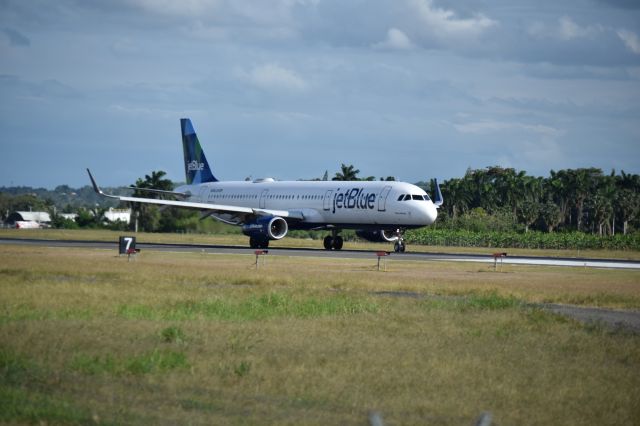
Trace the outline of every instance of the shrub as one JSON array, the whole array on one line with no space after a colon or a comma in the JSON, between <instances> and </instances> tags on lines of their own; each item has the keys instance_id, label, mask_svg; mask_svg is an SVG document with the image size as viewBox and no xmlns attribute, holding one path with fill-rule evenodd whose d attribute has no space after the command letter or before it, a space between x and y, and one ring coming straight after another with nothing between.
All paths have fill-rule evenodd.
<instances>
[{"instance_id":1,"label":"shrub","mask_svg":"<svg viewBox=\"0 0 640 426\"><path fill-rule=\"evenodd\" d=\"M575 250L596 249L621 250L640 250L640 233L610 236L602 236L578 232L564 233L551 233L535 232L521 233L513 232L475 231L426 228L407 232L406 238L409 243L428 245L469 247L547 249L571 249Z\"/></svg>"}]
</instances>

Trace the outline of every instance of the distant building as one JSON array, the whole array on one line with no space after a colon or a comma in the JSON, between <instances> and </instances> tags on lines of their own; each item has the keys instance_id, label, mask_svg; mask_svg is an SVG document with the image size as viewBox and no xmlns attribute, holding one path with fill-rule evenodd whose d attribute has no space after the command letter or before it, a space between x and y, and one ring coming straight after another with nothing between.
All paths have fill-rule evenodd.
<instances>
[{"instance_id":1,"label":"distant building","mask_svg":"<svg viewBox=\"0 0 640 426\"><path fill-rule=\"evenodd\" d=\"M48 212L33 212L17 211L10 214L5 222L13 227L20 228L37 228L50 227L51 223L51 218Z\"/></svg>"},{"instance_id":2,"label":"distant building","mask_svg":"<svg viewBox=\"0 0 640 426\"><path fill-rule=\"evenodd\" d=\"M63 213L59 214L59 216L65 219L74 221L78 218L78 214L74 213Z\"/></svg>"},{"instance_id":3,"label":"distant building","mask_svg":"<svg viewBox=\"0 0 640 426\"><path fill-rule=\"evenodd\" d=\"M119 209L109 208L109 210L104 213L103 218L111 222L122 221L129 224L131 219L131 209Z\"/></svg>"}]
</instances>

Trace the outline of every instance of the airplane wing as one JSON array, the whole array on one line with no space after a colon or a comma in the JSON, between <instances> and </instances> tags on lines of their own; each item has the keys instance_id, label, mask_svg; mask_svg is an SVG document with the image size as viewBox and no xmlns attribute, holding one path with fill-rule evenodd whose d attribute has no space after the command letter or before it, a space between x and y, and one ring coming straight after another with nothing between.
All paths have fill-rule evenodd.
<instances>
[{"instance_id":1,"label":"airplane wing","mask_svg":"<svg viewBox=\"0 0 640 426\"><path fill-rule=\"evenodd\" d=\"M247 207L184 201L155 199L147 198L114 195L104 193L99 187L89 169L87 169L90 178L95 192L102 196L115 199L126 202L153 204L163 206L169 206L193 209L206 212L210 215L220 214L223 215L229 215L237 218L239 223L248 222L251 217L266 216L277 216L288 219L299 220L305 219L301 212L295 211L264 209L259 209ZM170 194L176 195L175 192Z\"/></svg>"},{"instance_id":2,"label":"airplane wing","mask_svg":"<svg viewBox=\"0 0 640 426\"><path fill-rule=\"evenodd\" d=\"M155 189L130 186L131 189L143 192L155 193L156 194L173 196L182 199L188 198L188 194L178 192L162 190Z\"/></svg>"}]
</instances>

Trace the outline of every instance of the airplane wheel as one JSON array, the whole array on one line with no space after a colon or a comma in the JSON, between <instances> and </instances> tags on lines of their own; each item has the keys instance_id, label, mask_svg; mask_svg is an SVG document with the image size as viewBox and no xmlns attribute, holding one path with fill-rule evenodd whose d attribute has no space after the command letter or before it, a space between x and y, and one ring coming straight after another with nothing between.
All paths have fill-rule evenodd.
<instances>
[{"instance_id":1,"label":"airplane wheel","mask_svg":"<svg viewBox=\"0 0 640 426\"><path fill-rule=\"evenodd\" d=\"M269 240L255 237L250 237L250 248L255 249L267 249L269 245Z\"/></svg>"},{"instance_id":2,"label":"airplane wheel","mask_svg":"<svg viewBox=\"0 0 640 426\"><path fill-rule=\"evenodd\" d=\"M333 239L333 243L332 246L334 250L341 250L343 246L343 238L339 236L337 236Z\"/></svg>"},{"instance_id":3,"label":"airplane wheel","mask_svg":"<svg viewBox=\"0 0 640 426\"><path fill-rule=\"evenodd\" d=\"M331 250L333 245L333 238L330 236L326 236L323 243L326 250Z\"/></svg>"},{"instance_id":4,"label":"airplane wheel","mask_svg":"<svg viewBox=\"0 0 640 426\"><path fill-rule=\"evenodd\" d=\"M404 253L406 248L406 247L405 243L400 241L396 241L394 245L394 251L397 253Z\"/></svg>"},{"instance_id":5,"label":"airplane wheel","mask_svg":"<svg viewBox=\"0 0 640 426\"><path fill-rule=\"evenodd\" d=\"M259 248L258 247L258 243L257 241L254 237L250 237L250 248L255 249Z\"/></svg>"}]
</instances>

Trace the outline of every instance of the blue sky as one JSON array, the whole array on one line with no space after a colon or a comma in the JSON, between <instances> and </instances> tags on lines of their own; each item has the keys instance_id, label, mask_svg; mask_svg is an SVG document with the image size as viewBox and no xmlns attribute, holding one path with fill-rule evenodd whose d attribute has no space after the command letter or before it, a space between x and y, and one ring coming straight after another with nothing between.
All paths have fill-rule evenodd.
<instances>
[{"instance_id":1,"label":"blue sky","mask_svg":"<svg viewBox=\"0 0 640 426\"><path fill-rule=\"evenodd\" d=\"M128 0L94 1L0 0L0 186L22 185L52 187L62 184L81 186L89 183L84 168L91 167L102 186L127 185L153 170L165 170L173 181L184 180L179 118L190 117L217 176L228 181L271 176L281 180L321 177L326 169L332 176L343 163L356 165L362 176L393 176L409 182L462 176L467 169L498 165L527 171L530 175L547 176L551 169L586 167L640 173L640 2L628 0L492 0L364 0L342 1L310 0Z\"/></svg>"}]
</instances>

